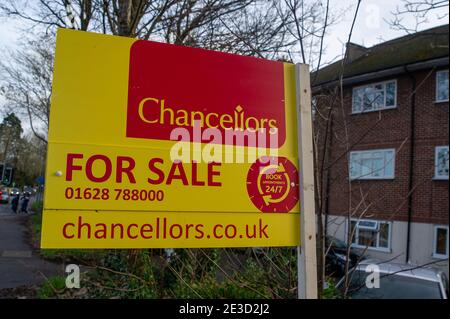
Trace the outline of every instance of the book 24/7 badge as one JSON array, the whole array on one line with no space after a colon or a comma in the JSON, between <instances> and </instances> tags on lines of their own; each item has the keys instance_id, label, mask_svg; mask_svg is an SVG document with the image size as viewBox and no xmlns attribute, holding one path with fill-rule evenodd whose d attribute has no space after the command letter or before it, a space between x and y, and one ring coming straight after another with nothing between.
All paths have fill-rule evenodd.
<instances>
[{"instance_id":1,"label":"book 24/7 badge","mask_svg":"<svg viewBox=\"0 0 450 319\"><path fill-rule=\"evenodd\" d=\"M250 198L254 205L262 212L268 212L287 213L297 204L299 191L298 172L294 164L285 157L261 157L252 164L247 175L247 191Z\"/></svg>"}]
</instances>

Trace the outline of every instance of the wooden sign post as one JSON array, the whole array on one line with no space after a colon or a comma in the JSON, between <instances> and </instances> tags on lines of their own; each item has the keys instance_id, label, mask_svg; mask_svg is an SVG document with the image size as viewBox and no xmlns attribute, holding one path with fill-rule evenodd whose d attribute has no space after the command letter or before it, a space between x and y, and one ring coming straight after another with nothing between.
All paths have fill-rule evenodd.
<instances>
[{"instance_id":1,"label":"wooden sign post","mask_svg":"<svg viewBox=\"0 0 450 319\"><path fill-rule=\"evenodd\" d=\"M298 140L299 160L299 170L301 213L300 229L301 239L301 243L298 249L298 299L317 299L317 265L316 256L317 252L316 247L316 223L314 193L314 165L312 120L311 99L311 92L309 66L305 64L297 64L295 72L296 76L296 99Z\"/></svg>"}]
</instances>

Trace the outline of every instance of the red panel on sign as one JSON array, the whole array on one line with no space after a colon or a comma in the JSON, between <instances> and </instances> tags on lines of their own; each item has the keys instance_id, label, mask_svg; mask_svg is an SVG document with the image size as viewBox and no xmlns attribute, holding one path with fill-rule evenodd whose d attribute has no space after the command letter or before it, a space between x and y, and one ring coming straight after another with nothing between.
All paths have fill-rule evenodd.
<instances>
[{"instance_id":1,"label":"red panel on sign","mask_svg":"<svg viewBox=\"0 0 450 319\"><path fill-rule=\"evenodd\" d=\"M269 136L278 131L278 143L277 147L281 147L285 140L284 68L283 63L205 50L147 41L136 41L131 48L130 57L128 103L127 126L126 137L165 140L170 140L170 132L179 126L188 130L192 136L195 119L202 129L215 128L224 136L227 130L242 130L253 133L256 129L265 129L266 137L265 145L269 146ZM243 145L231 141L229 144ZM247 140L244 145L248 145Z\"/></svg>"}]
</instances>

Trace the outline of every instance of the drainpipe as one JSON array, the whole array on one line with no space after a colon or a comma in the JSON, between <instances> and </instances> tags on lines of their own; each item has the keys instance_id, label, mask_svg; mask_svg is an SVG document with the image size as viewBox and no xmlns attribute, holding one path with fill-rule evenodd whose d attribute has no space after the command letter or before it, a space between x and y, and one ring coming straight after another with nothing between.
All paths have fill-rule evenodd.
<instances>
[{"instance_id":1,"label":"drainpipe","mask_svg":"<svg viewBox=\"0 0 450 319\"><path fill-rule=\"evenodd\" d=\"M417 84L416 79L410 71L409 71L407 66L405 64L404 69L410 80L412 89L412 93L410 99L410 144L409 167L408 195L407 208L407 227L406 250L406 263L408 263L410 259L410 251L411 231L412 215L413 211L412 202L414 175L415 136L415 117L416 95L416 88Z\"/></svg>"},{"instance_id":2,"label":"drainpipe","mask_svg":"<svg viewBox=\"0 0 450 319\"><path fill-rule=\"evenodd\" d=\"M328 224L329 220L330 204L329 195L330 197L330 168L328 168L326 177L325 200L324 207L325 205L325 235L328 235ZM333 122L333 117L332 112L330 112L329 117L330 122L329 135L329 140L326 146L327 148L328 146L327 159L327 164L329 159L331 159L332 142Z\"/></svg>"}]
</instances>

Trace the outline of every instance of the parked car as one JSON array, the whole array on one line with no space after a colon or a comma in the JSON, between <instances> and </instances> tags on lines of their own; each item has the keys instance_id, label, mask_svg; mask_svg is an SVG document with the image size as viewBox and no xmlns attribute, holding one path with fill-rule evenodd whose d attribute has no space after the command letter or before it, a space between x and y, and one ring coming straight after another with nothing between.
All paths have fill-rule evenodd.
<instances>
[{"instance_id":1,"label":"parked car","mask_svg":"<svg viewBox=\"0 0 450 319\"><path fill-rule=\"evenodd\" d=\"M340 277L345 273L345 269L347 257L348 244L343 241L331 236L327 236L325 242L325 250L327 250L326 261L326 270L327 274L338 277ZM363 255L351 248L350 249L350 256L349 269L353 268L357 263L365 259Z\"/></svg>"},{"instance_id":2,"label":"parked car","mask_svg":"<svg viewBox=\"0 0 450 319\"><path fill-rule=\"evenodd\" d=\"M34 193L32 188L30 187L25 186L23 189L22 195L24 196L28 196L29 197L33 195Z\"/></svg>"},{"instance_id":3,"label":"parked car","mask_svg":"<svg viewBox=\"0 0 450 319\"><path fill-rule=\"evenodd\" d=\"M20 194L20 190L17 188L12 188L10 191L9 195L12 197L15 196L19 196Z\"/></svg>"},{"instance_id":4,"label":"parked car","mask_svg":"<svg viewBox=\"0 0 450 319\"><path fill-rule=\"evenodd\" d=\"M9 201L9 196L7 188L3 187L4 188L0 188L0 203L8 203Z\"/></svg>"},{"instance_id":5,"label":"parked car","mask_svg":"<svg viewBox=\"0 0 450 319\"><path fill-rule=\"evenodd\" d=\"M408 264L385 263L374 260L366 260L351 270L349 274L350 282L348 290L347 297L354 299L447 299L448 293L448 280L445 274L442 270L431 267L420 267ZM373 273L372 271L366 272L367 265L376 265L379 270L379 287L367 288L366 281L367 277ZM345 288L345 278L342 278L336 287L343 292ZM368 279L372 280L372 277Z\"/></svg>"}]
</instances>

